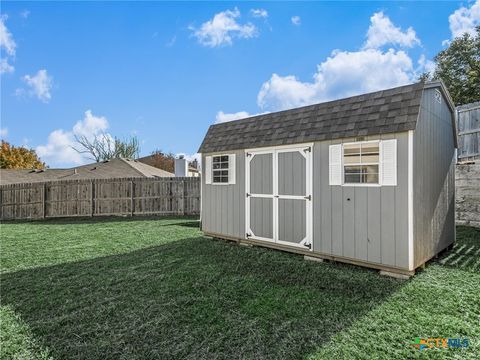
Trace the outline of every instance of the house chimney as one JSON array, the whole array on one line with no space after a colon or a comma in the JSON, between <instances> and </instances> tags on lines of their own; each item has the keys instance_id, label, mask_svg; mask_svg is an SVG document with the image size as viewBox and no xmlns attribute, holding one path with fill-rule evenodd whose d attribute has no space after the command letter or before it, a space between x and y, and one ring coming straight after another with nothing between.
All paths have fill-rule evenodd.
<instances>
[{"instance_id":1,"label":"house chimney","mask_svg":"<svg viewBox=\"0 0 480 360\"><path fill-rule=\"evenodd\" d=\"M176 159L175 160L175 177L187 177L188 175L188 161L183 157L185 156L181 155Z\"/></svg>"}]
</instances>

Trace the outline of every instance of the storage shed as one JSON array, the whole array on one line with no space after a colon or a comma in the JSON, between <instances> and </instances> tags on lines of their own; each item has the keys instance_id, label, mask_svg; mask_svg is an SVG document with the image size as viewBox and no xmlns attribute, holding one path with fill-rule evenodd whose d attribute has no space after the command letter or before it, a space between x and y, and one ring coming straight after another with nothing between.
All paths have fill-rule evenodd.
<instances>
[{"instance_id":1,"label":"storage shed","mask_svg":"<svg viewBox=\"0 0 480 360\"><path fill-rule=\"evenodd\" d=\"M202 179L202 229L205 235L290 251L308 256L357 264L396 274L413 275L417 268L454 242L455 236L454 168L457 143L454 106L443 82L421 82L391 89L210 126L199 150L204 168Z\"/></svg>"}]
</instances>

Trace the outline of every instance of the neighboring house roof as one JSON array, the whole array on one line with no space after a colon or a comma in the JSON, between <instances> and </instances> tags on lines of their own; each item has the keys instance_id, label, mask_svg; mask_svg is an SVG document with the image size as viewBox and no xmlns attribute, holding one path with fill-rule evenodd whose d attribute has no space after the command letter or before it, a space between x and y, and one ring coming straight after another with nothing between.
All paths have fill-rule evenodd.
<instances>
[{"instance_id":1,"label":"neighboring house roof","mask_svg":"<svg viewBox=\"0 0 480 360\"><path fill-rule=\"evenodd\" d=\"M89 164L67 169L24 170L12 169L0 169L0 184L24 183L63 180L96 179L136 177L174 177L174 174L165 171L139 162L139 161L120 158L116 158L108 161Z\"/></svg>"},{"instance_id":2,"label":"neighboring house roof","mask_svg":"<svg viewBox=\"0 0 480 360\"><path fill-rule=\"evenodd\" d=\"M265 114L244 119L212 125L209 129L200 147L199 152L205 153L257 147L274 146L342 138L400 132L415 129L420 107L423 89L427 87L439 86L450 103L448 94L441 82L427 83L420 82L413 84L323 103L272 113Z\"/></svg>"}]
</instances>

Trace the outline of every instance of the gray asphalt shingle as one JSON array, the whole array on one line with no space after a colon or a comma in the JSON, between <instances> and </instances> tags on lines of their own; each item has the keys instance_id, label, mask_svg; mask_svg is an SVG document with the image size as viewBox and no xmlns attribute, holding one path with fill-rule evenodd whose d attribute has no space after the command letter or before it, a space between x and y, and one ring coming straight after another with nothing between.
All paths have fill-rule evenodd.
<instances>
[{"instance_id":1,"label":"gray asphalt shingle","mask_svg":"<svg viewBox=\"0 0 480 360\"><path fill-rule=\"evenodd\" d=\"M206 135L198 152L205 153L256 147L274 146L314 141L391 133L415 129L424 85L422 82L413 84L328 102L272 113L265 114L243 119L210 126Z\"/></svg>"}]
</instances>

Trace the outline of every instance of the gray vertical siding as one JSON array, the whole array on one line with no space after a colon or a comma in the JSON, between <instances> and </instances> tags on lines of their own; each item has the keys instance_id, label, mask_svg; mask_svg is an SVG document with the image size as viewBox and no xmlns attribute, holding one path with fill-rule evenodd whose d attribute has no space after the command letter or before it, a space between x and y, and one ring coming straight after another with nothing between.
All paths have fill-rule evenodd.
<instances>
[{"instance_id":1,"label":"gray vertical siding","mask_svg":"<svg viewBox=\"0 0 480 360\"><path fill-rule=\"evenodd\" d=\"M245 238L245 154L243 150L227 152L236 154L236 184L226 185L205 185L205 176L202 176L202 228L204 232L220 234L231 237L240 238ZM202 157L202 163L205 164L205 153Z\"/></svg>"},{"instance_id":2,"label":"gray vertical siding","mask_svg":"<svg viewBox=\"0 0 480 360\"><path fill-rule=\"evenodd\" d=\"M257 154L251 159L250 166L251 167L250 174L251 183L250 189L251 194L273 194L273 165L272 154ZM243 169L242 175L245 176L245 169Z\"/></svg>"},{"instance_id":3,"label":"gray vertical siding","mask_svg":"<svg viewBox=\"0 0 480 360\"><path fill-rule=\"evenodd\" d=\"M293 195L302 196L306 195L306 159L297 151L293 152L282 152L278 154L278 171L279 175L278 184L278 193L282 195Z\"/></svg>"},{"instance_id":4,"label":"gray vertical siding","mask_svg":"<svg viewBox=\"0 0 480 360\"><path fill-rule=\"evenodd\" d=\"M255 236L273 239L273 198L250 198L250 227L253 232Z\"/></svg>"},{"instance_id":5,"label":"gray vertical siding","mask_svg":"<svg viewBox=\"0 0 480 360\"><path fill-rule=\"evenodd\" d=\"M435 89L426 89L423 94L417 127L414 133L413 147L414 161L413 167L414 229L414 263L416 267L422 264L454 241L455 232L454 223L454 193L455 189L454 178L454 136L452 124L452 114L443 97L441 105L434 98Z\"/></svg>"},{"instance_id":6,"label":"gray vertical siding","mask_svg":"<svg viewBox=\"0 0 480 360\"><path fill-rule=\"evenodd\" d=\"M298 244L306 237L306 211L305 200L287 199L279 199L278 212L279 210L279 222L278 220L279 228L279 240Z\"/></svg>"},{"instance_id":7,"label":"gray vertical siding","mask_svg":"<svg viewBox=\"0 0 480 360\"><path fill-rule=\"evenodd\" d=\"M384 265L408 269L408 206L407 202L408 190L408 132L403 133L366 137L365 140L386 139L397 138L397 186L367 187L355 186L329 186L329 145L344 142L349 142L354 139L347 139L317 142L314 146L313 168L313 211L314 251L336 256L341 256Z\"/></svg>"}]
</instances>

